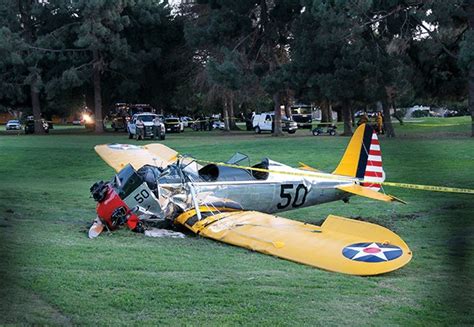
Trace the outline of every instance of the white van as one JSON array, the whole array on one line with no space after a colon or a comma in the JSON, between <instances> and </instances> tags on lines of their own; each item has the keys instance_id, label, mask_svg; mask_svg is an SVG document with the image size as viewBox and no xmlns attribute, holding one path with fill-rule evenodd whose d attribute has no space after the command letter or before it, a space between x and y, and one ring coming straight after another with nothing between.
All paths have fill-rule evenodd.
<instances>
[{"instance_id":1,"label":"white van","mask_svg":"<svg viewBox=\"0 0 474 327\"><path fill-rule=\"evenodd\" d=\"M259 134L263 131L273 132L274 126L274 113L272 112L270 113L266 113L256 114L253 118L252 122L254 131ZM286 131L290 134L295 133L298 128L297 123L291 120L286 117L282 116L282 131Z\"/></svg>"}]
</instances>

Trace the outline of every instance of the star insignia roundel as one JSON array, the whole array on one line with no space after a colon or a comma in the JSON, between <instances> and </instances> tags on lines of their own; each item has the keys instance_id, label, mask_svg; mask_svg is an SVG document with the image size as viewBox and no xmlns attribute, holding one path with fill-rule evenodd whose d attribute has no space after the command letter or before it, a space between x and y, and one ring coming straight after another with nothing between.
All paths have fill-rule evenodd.
<instances>
[{"instance_id":1,"label":"star insignia roundel","mask_svg":"<svg viewBox=\"0 0 474 327\"><path fill-rule=\"evenodd\" d=\"M399 257L404 253L398 246L373 242L371 243L358 243L347 246L342 250L342 254L347 258L351 260L373 263L389 261L393 260Z\"/></svg>"}]
</instances>

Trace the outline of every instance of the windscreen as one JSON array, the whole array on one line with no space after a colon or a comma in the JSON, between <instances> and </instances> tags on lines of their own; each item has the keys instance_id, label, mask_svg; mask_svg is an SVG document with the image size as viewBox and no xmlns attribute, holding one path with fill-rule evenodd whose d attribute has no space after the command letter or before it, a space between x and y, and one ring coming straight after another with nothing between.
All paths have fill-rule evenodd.
<instances>
[{"instance_id":1,"label":"windscreen","mask_svg":"<svg viewBox=\"0 0 474 327\"><path fill-rule=\"evenodd\" d=\"M140 115L139 117L141 118L143 122L152 122L154 120L155 116L153 115Z\"/></svg>"},{"instance_id":2,"label":"windscreen","mask_svg":"<svg viewBox=\"0 0 474 327\"><path fill-rule=\"evenodd\" d=\"M114 178L111 184L114 189L120 198L124 199L138 187L143 183L143 179L137 173L131 165L129 164L118 173Z\"/></svg>"},{"instance_id":3,"label":"windscreen","mask_svg":"<svg viewBox=\"0 0 474 327\"><path fill-rule=\"evenodd\" d=\"M236 165L245 160L247 160L249 163L249 159L248 156L239 152L237 152L225 163Z\"/></svg>"}]
</instances>

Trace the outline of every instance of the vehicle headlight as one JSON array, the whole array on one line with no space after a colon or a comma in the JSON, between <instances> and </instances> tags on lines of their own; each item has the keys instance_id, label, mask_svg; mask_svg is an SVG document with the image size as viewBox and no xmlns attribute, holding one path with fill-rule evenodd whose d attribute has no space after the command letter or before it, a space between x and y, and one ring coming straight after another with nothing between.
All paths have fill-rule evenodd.
<instances>
[{"instance_id":1,"label":"vehicle headlight","mask_svg":"<svg viewBox=\"0 0 474 327\"><path fill-rule=\"evenodd\" d=\"M88 114L83 114L83 120L87 123L91 123L92 121L92 117Z\"/></svg>"}]
</instances>

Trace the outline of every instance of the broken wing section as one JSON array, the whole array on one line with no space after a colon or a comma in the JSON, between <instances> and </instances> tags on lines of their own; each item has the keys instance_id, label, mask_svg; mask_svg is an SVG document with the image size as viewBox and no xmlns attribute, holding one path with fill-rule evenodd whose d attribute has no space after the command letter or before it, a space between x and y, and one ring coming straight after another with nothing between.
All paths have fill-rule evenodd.
<instances>
[{"instance_id":1,"label":"broken wing section","mask_svg":"<svg viewBox=\"0 0 474 327\"><path fill-rule=\"evenodd\" d=\"M194 210L181 214L176 221L198 234L205 237L285 259L331 271L355 275L376 275L386 273L400 268L405 265L411 260L412 254L405 242L397 235L386 228L373 224L330 215L321 226L317 226L258 212L248 211L227 212L209 216L203 215L203 219L197 221Z\"/></svg>"},{"instance_id":2,"label":"broken wing section","mask_svg":"<svg viewBox=\"0 0 474 327\"><path fill-rule=\"evenodd\" d=\"M111 144L97 145L94 149L103 160L116 171L118 172L124 168L127 164L131 164L135 170L137 170L146 164L163 168L177 160L178 153L172 149L162 144L155 143L142 146L131 145L127 144Z\"/></svg>"}]
</instances>

